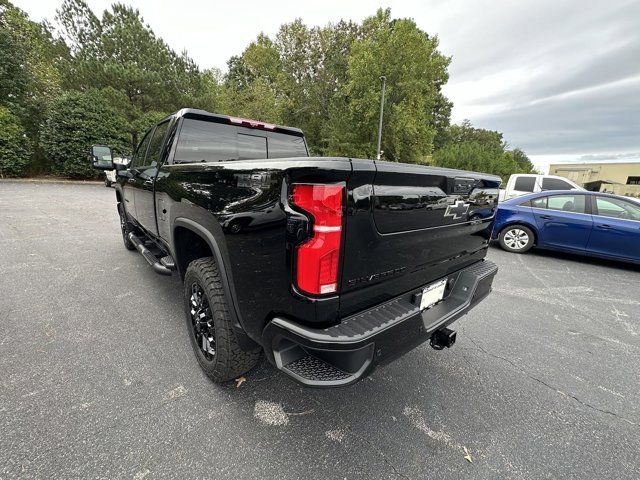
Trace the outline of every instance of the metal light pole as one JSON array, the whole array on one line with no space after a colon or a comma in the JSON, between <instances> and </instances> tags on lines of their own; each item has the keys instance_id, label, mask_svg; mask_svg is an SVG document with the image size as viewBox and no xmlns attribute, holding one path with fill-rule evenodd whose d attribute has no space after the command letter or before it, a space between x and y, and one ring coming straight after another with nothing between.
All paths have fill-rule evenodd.
<instances>
[{"instance_id":1,"label":"metal light pole","mask_svg":"<svg viewBox=\"0 0 640 480\"><path fill-rule=\"evenodd\" d=\"M381 160L381 144L382 128L383 122L384 100L385 96L386 76L381 76L380 78L382 82L382 87L381 98L380 109L379 128L378 132L377 153L377 160Z\"/></svg>"}]
</instances>

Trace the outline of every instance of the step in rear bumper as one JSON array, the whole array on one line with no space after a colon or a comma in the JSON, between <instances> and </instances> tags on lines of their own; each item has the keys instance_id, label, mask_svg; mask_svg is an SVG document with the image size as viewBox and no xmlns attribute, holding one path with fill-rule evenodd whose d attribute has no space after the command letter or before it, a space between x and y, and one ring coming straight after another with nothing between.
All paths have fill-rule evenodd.
<instances>
[{"instance_id":1,"label":"step in rear bumper","mask_svg":"<svg viewBox=\"0 0 640 480\"><path fill-rule=\"evenodd\" d=\"M483 260L447 276L448 288L445 299L428 310L420 311L419 302L422 287L359 313L342 319L340 323L324 329L314 329L284 318L275 317L263 331L263 344L268 357L278 368L305 385L327 387L351 384L368 374L376 364L387 362L398 357L431 338L435 331L448 325L466 313L489 294L494 277L498 269L494 262Z\"/></svg>"}]
</instances>

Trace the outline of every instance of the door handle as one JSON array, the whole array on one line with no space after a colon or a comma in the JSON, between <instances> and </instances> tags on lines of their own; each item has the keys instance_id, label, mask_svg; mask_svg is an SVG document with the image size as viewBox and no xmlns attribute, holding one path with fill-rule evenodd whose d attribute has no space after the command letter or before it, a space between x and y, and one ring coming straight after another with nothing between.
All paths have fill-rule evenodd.
<instances>
[{"instance_id":1,"label":"door handle","mask_svg":"<svg viewBox=\"0 0 640 480\"><path fill-rule=\"evenodd\" d=\"M601 224L597 225L597 228L604 229L606 230L611 229L611 226L607 224Z\"/></svg>"},{"instance_id":2,"label":"door handle","mask_svg":"<svg viewBox=\"0 0 640 480\"><path fill-rule=\"evenodd\" d=\"M540 215L539 217L542 219L551 219L554 217L547 215Z\"/></svg>"}]
</instances>

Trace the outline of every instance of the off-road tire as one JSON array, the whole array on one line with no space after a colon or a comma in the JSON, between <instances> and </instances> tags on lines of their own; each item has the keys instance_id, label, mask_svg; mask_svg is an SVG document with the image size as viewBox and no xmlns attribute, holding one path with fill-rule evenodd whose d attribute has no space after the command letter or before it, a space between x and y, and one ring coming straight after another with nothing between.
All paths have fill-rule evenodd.
<instances>
[{"instance_id":1,"label":"off-road tire","mask_svg":"<svg viewBox=\"0 0 640 480\"><path fill-rule=\"evenodd\" d=\"M124 208L120 202L117 207L120 219L120 223L124 245L126 249L131 250L136 250L135 245L131 241L128 236L130 232L134 231L134 227L128 220L124 211Z\"/></svg>"},{"instance_id":2,"label":"off-road tire","mask_svg":"<svg viewBox=\"0 0 640 480\"><path fill-rule=\"evenodd\" d=\"M206 257L192 261L187 268L184 280L184 299L186 322L193 349L199 364L208 377L216 383L220 383L235 379L250 370L258 363L261 353L261 349L246 351L240 348L233 328L229 307L224 291L218 268L213 257ZM215 354L212 359L207 358L197 341L191 314L191 301L192 287L195 282L199 285L207 298L215 330Z\"/></svg>"},{"instance_id":3,"label":"off-road tire","mask_svg":"<svg viewBox=\"0 0 640 480\"><path fill-rule=\"evenodd\" d=\"M509 225L500 231L498 239L500 246L506 251L514 253L525 253L533 247L535 242L535 237L533 232L527 227L523 225ZM526 237L526 243L522 243Z\"/></svg>"}]
</instances>

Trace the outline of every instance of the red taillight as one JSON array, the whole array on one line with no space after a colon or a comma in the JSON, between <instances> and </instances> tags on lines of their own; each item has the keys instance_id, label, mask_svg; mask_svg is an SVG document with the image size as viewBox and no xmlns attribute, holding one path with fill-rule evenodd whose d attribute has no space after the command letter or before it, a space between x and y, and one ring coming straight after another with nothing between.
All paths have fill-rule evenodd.
<instances>
[{"instance_id":1,"label":"red taillight","mask_svg":"<svg viewBox=\"0 0 640 480\"><path fill-rule=\"evenodd\" d=\"M311 215L313 220L313 237L297 248L296 274L298 289L311 294L327 294L337 292L338 284L338 270L342 229L342 218L343 186L339 185L325 185L299 184L293 186L292 201L295 205Z\"/></svg>"}]
</instances>

